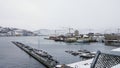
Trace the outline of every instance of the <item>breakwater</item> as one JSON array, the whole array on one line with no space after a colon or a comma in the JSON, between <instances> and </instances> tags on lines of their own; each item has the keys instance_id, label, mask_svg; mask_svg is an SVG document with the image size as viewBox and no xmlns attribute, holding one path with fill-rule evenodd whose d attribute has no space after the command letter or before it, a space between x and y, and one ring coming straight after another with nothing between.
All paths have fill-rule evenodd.
<instances>
[{"instance_id":1,"label":"breakwater","mask_svg":"<svg viewBox=\"0 0 120 68\"><path fill-rule=\"evenodd\" d=\"M14 44L24 51L31 56L44 65L48 68L54 68L58 63L58 61L52 58L54 57L50 55L46 52L41 50L35 49L29 46L26 46L25 44L18 42L12 41L13 45Z\"/></svg>"}]
</instances>

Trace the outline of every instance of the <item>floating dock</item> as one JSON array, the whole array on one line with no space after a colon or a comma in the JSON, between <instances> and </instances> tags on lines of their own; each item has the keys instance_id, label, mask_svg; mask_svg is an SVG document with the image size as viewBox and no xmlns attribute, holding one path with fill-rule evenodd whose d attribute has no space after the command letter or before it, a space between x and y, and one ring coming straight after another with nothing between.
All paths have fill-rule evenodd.
<instances>
[{"instance_id":1,"label":"floating dock","mask_svg":"<svg viewBox=\"0 0 120 68\"><path fill-rule=\"evenodd\" d=\"M86 59L90 58L94 58L96 54L95 52L91 52L87 50L83 50L73 51L67 50L69 51L65 51L65 52L75 56L79 55L81 58L88 58Z\"/></svg>"},{"instance_id":2,"label":"floating dock","mask_svg":"<svg viewBox=\"0 0 120 68\"><path fill-rule=\"evenodd\" d=\"M24 51L31 56L44 65L48 68L52 68L56 67L56 66L58 63L58 61L54 60L53 57L46 52L41 50L34 49L29 46L26 46L25 44L18 42L12 41L13 45L14 44Z\"/></svg>"}]
</instances>

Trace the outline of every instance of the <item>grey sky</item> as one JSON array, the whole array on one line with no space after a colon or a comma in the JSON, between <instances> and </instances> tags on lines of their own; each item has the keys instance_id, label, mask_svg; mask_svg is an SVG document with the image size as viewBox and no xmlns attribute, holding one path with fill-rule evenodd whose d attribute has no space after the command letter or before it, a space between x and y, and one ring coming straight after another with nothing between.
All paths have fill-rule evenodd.
<instances>
[{"instance_id":1,"label":"grey sky","mask_svg":"<svg viewBox=\"0 0 120 68\"><path fill-rule=\"evenodd\" d=\"M116 28L120 27L120 0L0 0L0 25L4 27L14 27L26 29L30 30L45 29L52 29L66 27L72 27L78 29L82 29L86 28L86 29L90 28L94 29L109 28Z\"/></svg>"}]
</instances>

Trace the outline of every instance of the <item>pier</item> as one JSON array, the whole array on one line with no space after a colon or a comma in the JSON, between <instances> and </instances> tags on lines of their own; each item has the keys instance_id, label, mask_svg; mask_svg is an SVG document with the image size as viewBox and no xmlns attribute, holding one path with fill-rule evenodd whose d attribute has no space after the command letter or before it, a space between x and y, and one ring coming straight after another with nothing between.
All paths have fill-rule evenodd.
<instances>
[{"instance_id":1,"label":"pier","mask_svg":"<svg viewBox=\"0 0 120 68\"><path fill-rule=\"evenodd\" d=\"M12 41L13 45L14 44L21 49L31 56L44 65L48 68L54 68L58 63L59 62L54 59L53 58L53 57L46 52L41 50L35 49L31 48L33 47L27 46L25 44L18 42Z\"/></svg>"}]
</instances>

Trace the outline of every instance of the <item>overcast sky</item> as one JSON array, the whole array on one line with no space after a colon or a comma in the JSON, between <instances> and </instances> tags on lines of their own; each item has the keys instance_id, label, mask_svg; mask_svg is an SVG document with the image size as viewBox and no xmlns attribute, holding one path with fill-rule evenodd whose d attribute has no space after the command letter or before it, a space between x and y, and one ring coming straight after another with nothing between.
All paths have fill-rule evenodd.
<instances>
[{"instance_id":1,"label":"overcast sky","mask_svg":"<svg viewBox=\"0 0 120 68\"><path fill-rule=\"evenodd\" d=\"M46 29L53 29L65 27L71 27L77 29L99 29L116 28L120 27L120 0L0 0L0 25L4 27L13 27L25 29L31 30Z\"/></svg>"}]
</instances>

